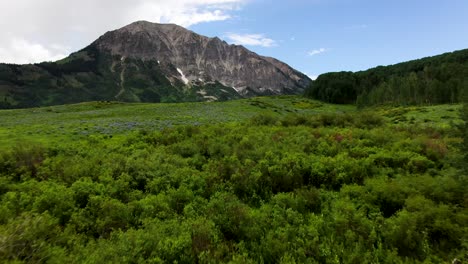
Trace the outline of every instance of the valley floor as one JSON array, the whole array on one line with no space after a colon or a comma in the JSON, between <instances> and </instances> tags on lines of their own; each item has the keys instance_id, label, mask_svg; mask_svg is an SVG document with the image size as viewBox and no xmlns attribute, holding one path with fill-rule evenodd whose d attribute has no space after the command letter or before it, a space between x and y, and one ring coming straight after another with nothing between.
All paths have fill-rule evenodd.
<instances>
[{"instance_id":1,"label":"valley floor","mask_svg":"<svg viewBox=\"0 0 468 264\"><path fill-rule=\"evenodd\" d=\"M249 99L221 102L203 103L139 104L112 102L94 102L69 105L13 110L0 110L0 148L8 148L20 141L55 142L82 140L92 136L120 136L139 130L159 130L180 125L199 125L219 123L240 122L245 121L256 115L263 114L270 114L276 116L321 114L322 113L352 113L357 111L356 107L351 105L340 105L328 104L298 96L278 96L274 97L260 97ZM392 124L406 124L423 123L427 126L443 127L462 123L458 116L461 105L438 105L419 107L399 107L373 108L369 110L381 115Z\"/></svg>"},{"instance_id":2,"label":"valley floor","mask_svg":"<svg viewBox=\"0 0 468 264\"><path fill-rule=\"evenodd\" d=\"M445 105L418 107L383 107L360 110L350 105L331 105L296 96L263 97L218 103L130 104L98 102L30 109L0 111L0 262L15 263L194 263L449 263L456 258L467 262L468 242L467 176L463 173L459 105Z\"/></svg>"}]
</instances>

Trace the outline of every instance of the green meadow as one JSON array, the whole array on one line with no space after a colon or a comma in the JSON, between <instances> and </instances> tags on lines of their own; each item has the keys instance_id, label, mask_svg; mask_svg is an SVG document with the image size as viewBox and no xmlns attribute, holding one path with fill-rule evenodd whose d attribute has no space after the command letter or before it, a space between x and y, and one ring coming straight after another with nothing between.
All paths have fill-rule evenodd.
<instances>
[{"instance_id":1,"label":"green meadow","mask_svg":"<svg viewBox=\"0 0 468 264\"><path fill-rule=\"evenodd\" d=\"M354 106L328 104L298 96L278 96L209 103L139 104L111 102L96 102L50 107L0 111L0 262L5 263L450 263L456 258L467 262L468 238L467 180L463 170L463 122L460 117L461 105L391 107L387 106L358 109Z\"/></svg>"},{"instance_id":2,"label":"green meadow","mask_svg":"<svg viewBox=\"0 0 468 264\"><path fill-rule=\"evenodd\" d=\"M0 110L0 142L3 147L10 147L18 142L31 141L46 143L81 140L85 139L91 136L121 136L140 130L154 131L181 125L200 125L220 123L239 122L245 121L258 114L269 114L277 116L297 114L338 113L355 111L356 107L349 105L338 105L324 104L320 102L305 98L293 96L280 96L276 97L261 97L250 99L221 102L193 103L167 103L149 104L109 102L94 102L69 105L13 110Z\"/></svg>"},{"instance_id":3,"label":"green meadow","mask_svg":"<svg viewBox=\"0 0 468 264\"><path fill-rule=\"evenodd\" d=\"M181 125L200 125L246 121L256 115L265 114L276 116L313 115L324 113L330 114L353 113L358 111L354 105L339 105L329 104L298 96L277 96L275 97L261 97L223 102L189 103L160 103L156 104L108 102L94 102L37 108L0 111L0 138L1 148L8 148L18 142L27 141L47 143L68 141L83 140L90 136L121 136L140 130L159 130ZM460 124L459 113L462 105L447 105L400 107L383 107L371 108L367 110L381 115L392 124L422 124L426 126L449 127L454 124Z\"/></svg>"}]
</instances>

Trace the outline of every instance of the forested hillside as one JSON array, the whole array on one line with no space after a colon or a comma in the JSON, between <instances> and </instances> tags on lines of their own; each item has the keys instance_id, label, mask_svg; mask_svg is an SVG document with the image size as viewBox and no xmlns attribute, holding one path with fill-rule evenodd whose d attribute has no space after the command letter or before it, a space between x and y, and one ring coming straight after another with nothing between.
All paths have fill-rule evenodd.
<instances>
[{"instance_id":1,"label":"forested hillside","mask_svg":"<svg viewBox=\"0 0 468 264\"><path fill-rule=\"evenodd\" d=\"M331 103L355 103L359 106L364 106L384 104L397 105L412 105L452 103L460 102L462 96L468 89L468 49L458 51L384 67L380 66L369 70L354 73L350 72L338 72L322 74L314 81L306 92L306 96Z\"/></svg>"},{"instance_id":2,"label":"forested hillside","mask_svg":"<svg viewBox=\"0 0 468 264\"><path fill-rule=\"evenodd\" d=\"M195 86L190 89L184 88L184 83L178 79L171 80L165 77L158 62L150 61L145 61L128 58L123 60L119 57L100 53L94 47L90 46L60 61L26 65L0 64L0 109L23 108L76 103L90 101L115 101L138 102L171 102L204 101L206 95L214 96L221 101L240 98L236 91L231 88L226 88L218 82L214 82L201 86ZM175 67L170 70L177 72ZM204 94L199 91L203 90Z\"/></svg>"},{"instance_id":3,"label":"forested hillside","mask_svg":"<svg viewBox=\"0 0 468 264\"><path fill-rule=\"evenodd\" d=\"M370 111L358 111L348 106L333 106L297 97L259 98L224 103L184 104L122 104L96 103L23 110L5 110L0 112L0 261L6 263L451 263L454 258L466 262L468 232L467 177L462 172L464 122L458 117L460 105L443 105L428 107L374 108Z\"/></svg>"}]
</instances>

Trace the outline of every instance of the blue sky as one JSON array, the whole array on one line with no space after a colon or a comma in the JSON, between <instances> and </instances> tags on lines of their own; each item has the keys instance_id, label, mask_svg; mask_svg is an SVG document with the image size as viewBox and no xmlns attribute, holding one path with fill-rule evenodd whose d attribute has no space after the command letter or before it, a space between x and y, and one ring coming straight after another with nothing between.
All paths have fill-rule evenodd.
<instances>
[{"instance_id":1,"label":"blue sky","mask_svg":"<svg viewBox=\"0 0 468 264\"><path fill-rule=\"evenodd\" d=\"M468 48L468 0L443 0L439 1L429 0L395 0L391 1L367 0L292 0L286 1L252 0L233 14L234 18L224 21L192 25L191 29L201 34L212 36L219 35L228 42L233 42L229 37L229 32L240 34L263 34L264 38L272 39L276 43L270 47L254 46L246 46L250 49L260 54L275 57L312 76L331 71L353 71L362 70L380 65L387 65L456 50Z\"/></svg>"},{"instance_id":2,"label":"blue sky","mask_svg":"<svg viewBox=\"0 0 468 264\"><path fill-rule=\"evenodd\" d=\"M144 20L162 23L176 23L203 35L218 36L230 43L244 44L248 48L260 54L277 58L310 76L332 71L357 71L380 65L387 65L456 50L468 48L468 0L316 0L290 0L284 1L262 0L73 0L1 0L0 5L0 29L2 33L0 40L0 62L19 63L29 63L57 60L86 46L107 31L119 28L137 20Z\"/></svg>"}]
</instances>

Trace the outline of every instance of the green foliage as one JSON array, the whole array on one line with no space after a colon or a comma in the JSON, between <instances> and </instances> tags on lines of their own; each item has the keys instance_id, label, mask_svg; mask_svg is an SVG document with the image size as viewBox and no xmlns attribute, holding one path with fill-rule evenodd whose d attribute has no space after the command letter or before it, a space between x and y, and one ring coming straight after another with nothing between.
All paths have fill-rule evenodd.
<instances>
[{"instance_id":1,"label":"green foliage","mask_svg":"<svg viewBox=\"0 0 468 264\"><path fill-rule=\"evenodd\" d=\"M461 165L465 168L465 172L468 173L468 98L461 109L461 119L465 122L461 125L461 129L463 137L462 150L464 154L464 160Z\"/></svg>"},{"instance_id":2,"label":"green foliage","mask_svg":"<svg viewBox=\"0 0 468 264\"><path fill-rule=\"evenodd\" d=\"M327 73L319 76L310 86L305 95L312 98L332 103L355 103L360 107L375 105L426 105L461 102L464 91L468 85L468 63L468 50L462 50L431 57L402 63L385 67L381 66L365 71L353 73L345 72Z\"/></svg>"},{"instance_id":3,"label":"green foliage","mask_svg":"<svg viewBox=\"0 0 468 264\"><path fill-rule=\"evenodd\" d=\"M0 111L0 148L13 146L18 142L28 141L39 142L48 142L53 141L60 147L62 142L70 142L86 140L93 144L110 137L117 137L128 134L136 130L149 131L182 125L189 125L198 126L204 124L222 123L244 121L250 120L253 116L266 115L274 118L284 115L296 114L301 115L334 112L355 112L355 107L348 105L329 105L305 98L296 96L280 96L276 97L262 97L218 103L219 102L208 103L146 104L140 104L112 102L96 102L28 109ZM72 166L79 166L79 162L92 162L77 155L76 161L65 160ZM312 105L315 107L298 108L297 105Z\"/></svg>"},{"instance_id":4,"label":"green foliage","mask_svg":"<svg viewBox=\"0 0 468 264\"><path fill-rule=\"evenodd\" d=\"M468 225L467 181L457 166L463 153L462 134L457 128L464 123L457 119L458 106L375 108L365 111L356 111L348 106L334 106L296 97L255 98L254 99L218 104L135 105L100 103L1 112L0 140L6 142L0 150L0 262L15 263L277 263L445 263L457 258L466 261ZM86 134L74 133L78 125ZM95 129L97 125L110 128L105 131ZM154 120L152 124L140 125L146 120ZM16 144L26 137L29 143Z\"/></svg>"},{"instance_id":5,"label":"green foliage","mask_svg":"<svg viewBox=\"0 0 468 264\"><path fill-rule=\"evenodd\" d=\"M354 103L356 96L356 92L357 80L352 72L341 72L337 73L329 73L322 75L315 81L313 83L310 88L306 91L305 95L310 97L319 99L326 102L336 103L341 104Z\"/></svg>"},{"instance_id":6,"label":"green foliage","mask_svg":"<svg viewBox=\"0 0 468 264\"><path fill-rule=\"evenodd\" d=\"M66 253L65 249L59 246L63 237L59 226L57 220L47 214L43 214L23 213L8 224L4 226L0 226L0 259L3 261L14 261L30 263L42 263L46 262L55 263L59 263L59 259L65 259Z\"/></svg>"},{"instance_id":7,"label":"green foliage","mask_svg":"<svg viewBox=\"0 0 468 264\"><path fill-rule=\"evenodd\" d=\"M224 86L218 82L210 84L199 83L192 86L185 86L180 82L172 82L168 80L157 62L153 61L144 61L127 58L123 61L120 56L113 56L99 52L94 46L91 45L80 51L72 54L67 58L56 62L47 62L31 65L22 65L0 64L0 109L37 107L94 101L150 102L180 102L216 100L222 101L241 98L233 88Z\"/></svg>"}]
</instances>

